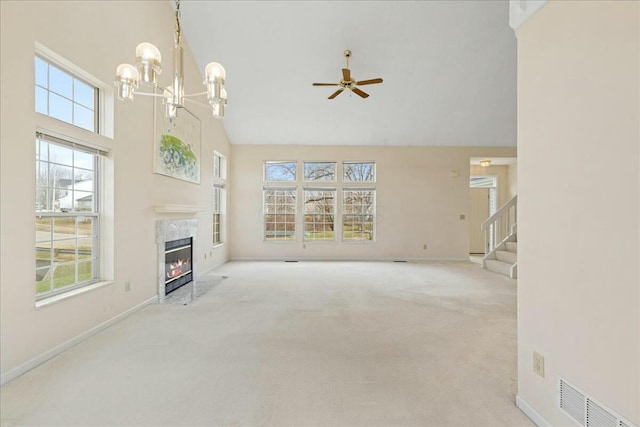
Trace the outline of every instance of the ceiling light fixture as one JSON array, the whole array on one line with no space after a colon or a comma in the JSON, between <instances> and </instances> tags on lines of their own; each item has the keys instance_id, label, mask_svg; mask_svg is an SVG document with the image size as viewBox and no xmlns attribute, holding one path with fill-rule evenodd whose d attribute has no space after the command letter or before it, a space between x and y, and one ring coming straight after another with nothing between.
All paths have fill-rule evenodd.
<instances>
[{"instance_id":1,"label":"ceiling light fixture","mask_svg":"<svg viewBox=\"0 0 640 427\"><path fill-rule=\"evenodd\" d=\"M491 160L487 160L489 159L485 160L481 160L479 163L481 167L489 167L491 164Z\"/></svg>"},{"instance_id":2,"label":"ceiling light fixture","mask_svg":"<svg viewBox=\"0 0 640 427\"><path fill-rule=\"evenodd\" d=\"M187 98L206 95L214 117L221 119L224 115L224 109L227 102L227 93L224 87L226 72L223 66L216 62L209 63L205 68L205 78L203 83L207 91L188 95L184 95L183 49L181 42L180 11L180 0L175 0L176 8L176 26L174 35L172 84L163 89L161 94L154 92L159 87L156 77L162 73L161 62L161 54L157 47L147 42L140 43L136 49L136 66L128 64L122 64L117 67L115 82L119 99L123 101L128 99L133 100L134 94L162 97L166 108L165 113L169 120L177 117L178 109L184 107L185 100L202 105L198 102ZM154 93L144 92L138 92L139 83L153 87Z\"/></svg>"}]
</instances>

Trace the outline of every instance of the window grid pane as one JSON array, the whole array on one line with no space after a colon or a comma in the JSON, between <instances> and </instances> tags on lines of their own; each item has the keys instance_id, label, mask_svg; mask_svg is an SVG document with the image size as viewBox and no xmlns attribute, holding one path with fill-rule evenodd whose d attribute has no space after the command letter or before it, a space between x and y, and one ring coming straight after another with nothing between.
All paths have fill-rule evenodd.
<instances>
[{"instance_id":1,"label":"window grid pane","mask_svg":"<svg viewBox=\"0 0 640 427\"><path fill-rule=\"evenodd\" d=\"M304 234L304 241L335 241L335 225L334 227L336 190L305 190L304 195L305 199Z\"/></svg>"},{"instance_id":2,"label":"window grid pane","mask_svg":"<svg viewBox=\"0 0 640 427\"><path fill-rule=\"evenodd\" d=\"M296 172L297 166L296 162L280 161L267 161L264 166L265 172L265 181L269 182L288 181L296 181Z\"/></svg>"},{"instance_id":3,"label":"window grid pane","mask_svg":"<svg viewBox=\"0 0 640 427\"><path fill-rule=\"evenodd\" d=\"M97 131L97 117L96 102L98 94L98 89L40 58L35 57L35 112L41 113L93 132Z\"/></svg>"},{"instance_id":4,"label":"window grid pane","mask_svg":"<svg viewBox=\"0 0 640 427\"><path fill-rule=\"evenodd\" d=\"M343 177L344 181L349 182L375 182L375 162L343 162Z\"/></svg>"},{"instance_id":5,"label":"window grid pane","mask_svg":"<svg viewBox=\"0 0 640 427\"><path fill-rule=\"evenodd\" d=\"M220 178L221 176L221 160L220 156L216 155L214 155L214 177L216 178Z\"/></svg>"},{"instance_id":6,"label":"window grid pane","mask_svg":"<svg viewBox=\"0 0 640 427\"><path fill-rule=\"evenodd\" d=\"M344 190L343 195L343 241L374 241L375 203L375 190L368 190Z\"/></svg>"},{"instance_id":7,"label":"window grid pane","mask_svg":"<svg viewBox=\"0 0 640 427\"><path fill-rule=\"evenodd\" d=\"M61 291L97 281L98 277L98 246L99 214L95 206L96 190L94 177L97 172L97 155L91 155L89 160L86 153L37 138L37 153L40 160L36 160L36 216L35 220L36 228L35 244L36 254L36 292L38 296ZM82 158L81 162L73 162L76 157ZM74 164L83 165L82 169L74 166Z\"/></svg>"},{"instance_id":8,"label":"window grid pane","mask_svg":"<svg viewBox=\"0 0 640 427\"><path fill-rule=\"evenodd\" d=\"M325 181L334 182L336 179L336 162L304 162L304 176L305 181Z\"/></svg>"},{"instance_id":9,"label":"window grid pane","mask_svg":"<svg viewBox=\"0 0 640 427\"><path fill-rule=\"evenodd\" d=\"M291 241L295 240L296 194L296 189L264 189L264 212L265 218L264 239L268 241Z\"/></svg>"},{"instance_id":10,"label":"window grid pane","mask_svg":"<svg viewBox=\"0 0 640 427\"><path fill-rule=\"evenodd\" d=\"M212 241L213 244L217 244L221 243L220 225L221 213L220 215L221 207L221 197L222 189L215 187L214 191L213 214L212 219L213 230Z\"/></svg>"}]
</instances>

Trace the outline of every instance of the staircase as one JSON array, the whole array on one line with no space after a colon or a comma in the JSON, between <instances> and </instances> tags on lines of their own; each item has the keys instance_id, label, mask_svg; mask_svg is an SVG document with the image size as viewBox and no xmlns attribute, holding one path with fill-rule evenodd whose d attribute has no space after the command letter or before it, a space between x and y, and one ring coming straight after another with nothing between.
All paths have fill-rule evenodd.
<instances>
[{"instance_id":1,"label":"staircase","mask_svg":"<svg viewBox=\"0 0 640 427\"><path fill-rule=\"evenodd\" d=\"M517 279L517 196L514 196L511 200L504 205L481 225L481 229L485 232L485 255L482 262L482 267L491 271L502 274L514 279Z\"/></svg>"}]
</instances>

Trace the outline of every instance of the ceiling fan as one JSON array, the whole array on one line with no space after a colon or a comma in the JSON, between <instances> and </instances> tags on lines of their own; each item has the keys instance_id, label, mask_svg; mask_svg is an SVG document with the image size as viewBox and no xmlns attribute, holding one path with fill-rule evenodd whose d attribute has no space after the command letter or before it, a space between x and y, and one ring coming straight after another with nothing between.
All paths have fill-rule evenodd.
<instances>
[{"instance_id":1,"label":"ceiling fan","mask_svg":"<svg viewBox=\"0 0 640 427\"><path fill-rule=\"evenodd\" d=\"M351 55L351 50L345 50L344 55L346 58L346 68L342 68L342 79L337 83L313 83L313 86L339 86L339 89L330 95L327 99L333 99L345 90L348 90L358 95L363 98L369 97L369 95L357 87L365 85L382 83L384 79L380 78L358 81L357 81L352 78L349 66L349 59Z\"/></svg>"}]
</instances>

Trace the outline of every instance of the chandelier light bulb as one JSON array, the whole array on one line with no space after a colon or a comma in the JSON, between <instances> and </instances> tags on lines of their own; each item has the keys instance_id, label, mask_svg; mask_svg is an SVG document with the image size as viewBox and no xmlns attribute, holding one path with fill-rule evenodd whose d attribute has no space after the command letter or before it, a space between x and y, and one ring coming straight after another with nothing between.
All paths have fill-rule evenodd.
<instances>
[{"instance_id":1,"label":"chandelier light bulb","mask_svg":"<svg viewBox=\"0 0 640 427\"><path fill-rule=\"evenodd\" d=\"M226 77L226 72L223 66L216 62L210 62L205 68L205 76L207 82L211 82L215 81L223 84Z\"/></svg>"},{"instance_id":2,"label":"chandelier light bulb","mask_svg":"<svg viewBox=\"0 0 640 427\"><path fill-rule=\"evenodd\" d=\"M142 42L136 48L136 57L137 61L136 65L141 76L141 82L152 85L156 85L156 76L162 73L161 64L161 54L157 47L152 44L147 42Z\"/></svg>"},{"instance_id":3,"label":"chandelier light bulb","mask_svg":"<svg viewBox=\"0 0 640 427\"><path fill-rule=\"evenodd\" d=\"M133 100L134 89L138 87L139 80L140 76L138 70L133 65L127 64L120 64L116 70L116 78L115 82L118 89L118 99L123 100L128 99Z\"/></svg>"},{"instance_id":4,"label":"chandelier light bulb","mask_svg":"<svg viewBox=\"0 0 640 427\"><path fill-rule=\"evenodd\" d=\"M143 59L147 61L154 61L161 64L161 54L157 47L150 43L146 42L141 42L136 48L136 57Z\"/></svg>"}]
</instances>

